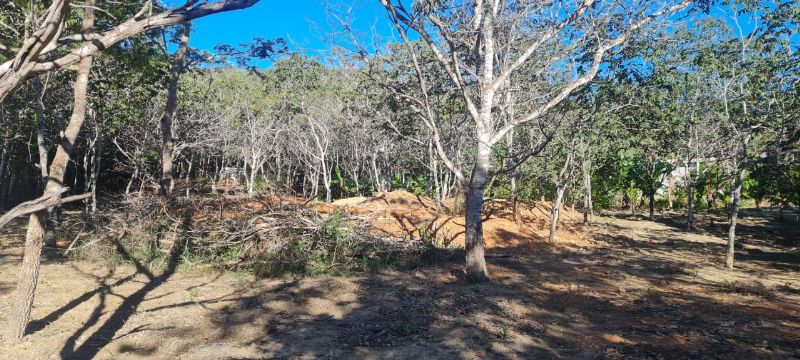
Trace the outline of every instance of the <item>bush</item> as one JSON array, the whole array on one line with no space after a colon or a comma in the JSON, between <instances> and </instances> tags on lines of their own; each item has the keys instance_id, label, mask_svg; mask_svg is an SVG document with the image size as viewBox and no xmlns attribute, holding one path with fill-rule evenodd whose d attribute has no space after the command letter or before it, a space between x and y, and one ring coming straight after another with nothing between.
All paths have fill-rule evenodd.
<instances>
[{"instance_id":1,"label":"bush","mask_svg":"<svg viewBox=\"0 0 800 360\"><path fill-rule=\"evenodd\" d=\"M210 268L250 272L258 276L276 276L288 273L305 275L334 274L346 275L356 271L375 271L389 267L414 266L428 251L428 245L418 242L400 242L380 239L363 230L356 220L341 212L335 212L323 217L301 204L268 204L254 207L256 200L230 200L216 198L173 201L161 205L157 199L142 199L124 200L98 212L99 215L89 220L92 229L86 237L81 239L77 250L71 255L92 261L106 261L111 258L110 266L126 262L145 266L153 270L164 269L167 264L173 266ZM172 249L178 249L181 253L168 257Z\"/></svg>"}]
</instances>

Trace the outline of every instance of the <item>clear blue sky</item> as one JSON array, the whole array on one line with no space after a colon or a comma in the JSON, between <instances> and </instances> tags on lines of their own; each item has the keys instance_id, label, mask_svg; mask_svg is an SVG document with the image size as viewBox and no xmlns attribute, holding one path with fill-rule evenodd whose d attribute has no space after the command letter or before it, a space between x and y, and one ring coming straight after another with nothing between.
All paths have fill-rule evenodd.
<instances>
[{"instance_id":1,"label":"clear blue sky","mask_svg":"<svg viewBox=\"0 0 800 360\"><path fill-rule=\"evenodd\" d=\"M390 34L385 12L377 0L353 0L347 1L302 0L286 1L262 0L251 8L214 15L199 19L194 22L194 31L191 41L193 47L206 50L213 50L214 46L223 43L234 45L251 41L253 37L261 37L266 39L283 38L287 40L291 51L303 50L307 53L326 49L325 38L332 31L340 27L328 16L323 4L338 3L350 5L339 9L338 13L351 9L350 20L354 20L354 28L358 31L369 31L374 27L379 34Z\"/></svg>"},{"instance_id":2,"label":"clear blue sky","mask_svg":"<svg viewBox=\"0 0 800 360\"><path fill-rule=\"evenodd\" d=\"M194 31L191 41L193 47L211 51L216 45L224 43L234 45L249 42L255 37L261 37L267 39L284 38L288 42L291 51L301 51L310 55L328 48L325 38L333 31L342 29L337 22L326 14L325 6L340 6L334 13L343 14L349 10L354 29L359 32L370 32L374 29L382 37L391 36L393 29L387 20L385 11L377 0L296 0L292 1L262 0L251 8L214 15L199 19L194 22ZM731 23L729 16L724 15L715 9L711 15L715 17L722 17ZM751 31L753 25L745 21L741 23L745 31ZM798 41L797 35L793 41Z\"/></svg>"}]
</instances>

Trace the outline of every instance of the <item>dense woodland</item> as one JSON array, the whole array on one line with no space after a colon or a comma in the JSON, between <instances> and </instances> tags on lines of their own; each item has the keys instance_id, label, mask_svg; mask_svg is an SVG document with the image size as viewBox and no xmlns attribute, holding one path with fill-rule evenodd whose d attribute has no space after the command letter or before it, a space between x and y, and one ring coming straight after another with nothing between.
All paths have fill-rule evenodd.
<instances>
[{"instance_id":1,"label":"dense woodland","mask_svg":"<svg viewBox=\"0 0 800 360\"><path fill-rule=\"evenodd\" d=\"M623 1L381 1L392 35L361 32L349 25L355 9L330 8L330 49L323 53L297 47L283 39L257 39L245 44L221 44L213 52L192 48L192 19L250 7L259 0L187 1L180 5L157 1L53 0L14 0L0 3L0 208L30 218L12 322L13 338L21 338L29 320L43 246L70 221L64 210L79 210L92 231L102 232L107 212L131 211L145 202L168 208L193 200L223 197L295 196L317 203L402 189L434 200L437 209L465 215L466 276L477 282L491 277L485 261L481 210L486 199L508 199L517 222L523 221L517 207L533 201L551 201L550 241L555 241L559 212L569 208L582 213L584 223L605 212L636 214L652 219L674 213L688 230L695 229L697 213L715 216L726 224L726 266L733 269L740 207L773 209L781 221L792 221L800 204L800 5L795 1L693 1L651 0ZM76 200L57 207L59 197Z\"/></svg>"}]
</instances>

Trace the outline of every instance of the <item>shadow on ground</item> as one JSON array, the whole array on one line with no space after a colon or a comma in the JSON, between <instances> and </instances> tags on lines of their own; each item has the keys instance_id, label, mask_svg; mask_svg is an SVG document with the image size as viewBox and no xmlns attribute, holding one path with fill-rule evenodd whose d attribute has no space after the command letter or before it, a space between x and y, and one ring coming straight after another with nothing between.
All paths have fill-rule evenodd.
<instances>
[{"instance_id":1,"label":"shadow on ground","mask_svg":"<svg viewBox=\"0 0 800 360\"><path fill-rule=\"evenodd\" d=\"M119 277L113 271L89 275L98 285L30 324L28 341L41 343L49 326L75 317L78 324L63 336L49 339L63 359L152 357L257 359L364 358L514 359L523 358L611 359L692 358L785 358L798 355L795 351L800 335L798 283L768 294L743 294L723 281L712 281L698 274L719 270L716 256L725 246L712 234L699 238L669 225L640 229L625 222L595 225L590 235L604 245L575 252L535 246L502 251L510 256L489 258L492 283L470 285L464 281L463 266L445 249L417 269L338 277L290 278L255 280L184 278L175 272L183 246L191 245L177 240L165 271L156 275L130 257L121 245L118 250L137 268L135 274ZM746 249L741 250L740 263L761 270L764 262L772 264L777 258ZM90 312L76 312L91 300L97 304ZM767 241L754 232L748 242ZM746 271L727 274L750 280ZM797 267L781 269L797 278ZM192 227L185 221L185 233Z\"/></svg>"}]
</instances>

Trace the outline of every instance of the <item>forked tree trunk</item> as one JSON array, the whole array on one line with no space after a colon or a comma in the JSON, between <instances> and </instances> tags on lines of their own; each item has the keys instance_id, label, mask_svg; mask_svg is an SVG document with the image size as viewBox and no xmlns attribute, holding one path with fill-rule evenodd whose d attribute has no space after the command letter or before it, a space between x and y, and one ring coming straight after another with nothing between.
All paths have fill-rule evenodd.
<instances>
[{"instance_id":1,"label":"forked tree trunk","mask_svg":"<svg viewBox=\"0 0 800 360\"><path fill-rule=\"evenodd\" d=\"M726 267L732 270L734 266L735 246L736 228L741 195L742 186L744 181L746 168L746 164L742 164L735 177L732 186L732 199L730 217L730 222L728 234L728 239L726 259Z\"/></svg>"},{"instance_id":2,"label":"forked tree trunk","mask_svg":"<svg viewBox=\"0 0 800 360\"><path fill-rule=\"evenodd\" d=\"M31 214L27 228L25 248L12 310L9 314L9 322L10 340L16 341L22 338L28 325L39 273L41 258L41 253L44 245L45 227L47 211ZM64 132L64 136L58 148L49 169L49 179L44 191L44 195L54 192L62 187L65 173L73 146L84 122L86 113L87 91L88 79L91 71L92 57L88 56L80 61L74 86L74 102L72 115ZM83 27L84 33L90 33L94 25L94 0L85 0Z\"/></svg>"},{"instance_id":3,"label":"forked tree trunk","mask_svg":"<svg viewBox=\"0 0 800 360\"><path fill-rule=\"evenodd\" d=\"M488 180L488 174L491 164L491 148L483 142L479 142L478 147L478 151L469 185L466 190L465 231L466 265L467 277L473 281L485 281L489 276L484 256L484 243L482 227L482 214L483 196L484 189Z\"/></svg>"},{"instance_id":4,"label":"forked tree trunk","mask_svg":"<svg viewBox=\"0 0 800 360\"><path fill-rule=\"evenodd\" d=\"M135 180L138 176L139 169L137 164L136 166L135 164L134 170L126 186L125 194L128 195L130 194L130 191Z\"/></svg>"},{"instance_id":5,"label":"forked tree trunk","mask_svg":"<svg viewBox=\"0 0 800 360\"><path fill-rule=\"evenodd\" d=\"M556 181L556 188L554 194L552 206L551 210L550 229L548 237L549 242L555 242L555 235L560 214L560 210L564 194L571 174L572 162L574 158L574 150L571 149L560 172Z\"/></svg>"},{"instance_id":6,"label":"forked tree trunk","mask_svg":"<svg viewBox=\"0 0 800 360\"><path fill-rule=\"evenodd\" d=\"M185 59L187 53L191 27L190 22L183 25L179 47L172 60L166 105L164 113L161 119L162 143L162 172L160 182L160 192L162 196L170 196L174 187L173 172L173 163L174 141L172 131L173 121L175 117L177 109L177 93L180 76L183 71Z\"/></svg>"}]
</instances>

